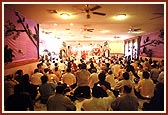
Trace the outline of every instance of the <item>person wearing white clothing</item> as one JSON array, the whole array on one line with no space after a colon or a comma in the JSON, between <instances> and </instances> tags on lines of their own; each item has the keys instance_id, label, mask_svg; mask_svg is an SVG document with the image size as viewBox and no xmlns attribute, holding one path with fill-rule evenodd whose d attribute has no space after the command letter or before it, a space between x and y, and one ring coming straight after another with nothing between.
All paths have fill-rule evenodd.
<instances>
[{"instance_id":1,"label":"person wearing white clothing","mask_svg":"<svg viewBox=\"0 0 168 115\"><path fill-rule=\"evenodd\" d=\"M111 70L109 70L107 76L106 77L106 81L109 82L111 87L114 87L116 84L114 77L115 77Z\"/></svg>"},{"instance_id":2,"label":"person wearing white clothing","mask_svg":"<svg viewBox=\"0 0 168 115\"><path fill-rule=\"evenodd\" d=\"M138 76L139 76L140 80L143 79L142 72L143 74L144 69L142 65L139 65L137 72Z\"/></svg>"},{"instance_id":3,"label":"person wearing white clothing","mask_svg":"<svg viewBox=\"0 0 168 115\"><path fill-rule=\"evenodd\" d=\"M69 68L67 68L66 71L65 75L64 73L62 79L63 83L65 83L69 86L70 86L76 83L76 79L75 75L71 73L71 69Z\"/></svg>"},{"instance_id":4,"label":"person wearing white clothing","mask_svg":"<svg viewBox=\"0 0 168 115\"><path fill-rule=\"evenodd\" d=\"M159 76L160 72L159 67L158 69L158 65L152 65L152 68L150 72L151 76L150 77L156 85L157 81L157 80Z\"/></svg>"},{"instance_id":5,"label":"person wearing white clothing","mask_svg":"<svg viewBox=\"0 0 168 115\"><path fill-rule=\"evenodd\" d=\"M117 61L116 64L111 67L112 72L114 73L115 77L118 77L119 71L121 66Z\"/></svg>"},{"instance_id":6,"label":"person wearing white clothing","mask_svg":"<svg viewBox=\"0 0 168 115\"><path fill-rule=\"evenodd\" d=\"M81 110L86 111L112 111L111 104L115 99L115 95L114 97L113 92L108 89L103 85L99 86L94 86L92 90L92 96L94 96L90 99L83 100L85 101L82 103ZM103 91L103 90L107 90L106 91L108 95L108 97L102 97L102 95L101 95Z\"/></svg>"},{"instance_id":7,"label":"person wearing white clothing","mask_svg":"<svg viewBox=\"0 0 168 115\"><path fill-rule=\"evenodd\" d=\"M111 105L114 111L138 111L139 101L138 103L138 98L130 93L132 92L130 91L134 90L132 86L128 84L123 86L124 88L123 87L124 91L124 94L120 96L119 96L113 101Z\"/></svg>"},{"instance_id":8,"label":"person wearing white clothing","mask_svg":"<svg viewBox=\"0 0 168 115\"><path fill-rule=\"evenodd\" d=\"M136 90L135 89L137 97L142 98L150 98L154 96L155 83L154 85L153 81L149 78L150 75L148 71L144 71L143 74L143 78L145 79L140 80L138 83L137 87L135 88Z\"/></svg>"},{"instance_id":9,"label":"person wearing white clothing","mask_svg":"<svg viewBox=\"0 0 168 115\"><path fill-rule=\"evenodd\" d=\"M91 74L89 78L89 87L92 89L95 83L97 83L99 81L98 76L97 69L92 69L91 72Z\"/></svg>"},{"instance_id":10,"label":"person wearing white clothing","mask_svg":"<svg viewBox=\"0 0 168 115\"><path fill-rule=\"evenodd\" d=\"M32 84L38 86L42 84L40 83L42 83L40 78L44 75L38 71L40 70L36 69L34 70L34 74L32 74L30 79L31 83Z\"/></svg>"},{"instance_id":11,"label":"person wearing white clothing","mask_svg":"<svg viewBox=\"0 0 168 115\"><path fill-rule=\"evenodd\" d=\"M128 72L124 72L126 73L123 73L123 80L121 80L114 86L114 90L117 91L119 91L120 94L123 94L124 92L124 85L129 85L127 84L131 85L132 89L134 89L134 83L130 80L130 76ZM131 90L131 94L130 92L131 95L135 95L134 92L134 90Z\"/></svg>"},{"instance_id":12,"label":"person wearing white clothing","mask_svg":"<svg viewBox=\"0 0 168 115\"><path fill-rule=\"evenodd\" d=\"M52 71L53 70L49 70L49 73L47 74L48 78L48 82L55 83L57 84L59 81L59 77L56 76Z\"/></svg>"},{"instance_id":13,"label":"person wearing white clothing","mask_svg":"<svg viewBox=\"0 0 168 115\"><path fill-rule=\"evenodd\" d=\"M164 83L164 70L162 70L159 75L158 79L156 80L160 83Z\"/></svg>"}]
</instances>

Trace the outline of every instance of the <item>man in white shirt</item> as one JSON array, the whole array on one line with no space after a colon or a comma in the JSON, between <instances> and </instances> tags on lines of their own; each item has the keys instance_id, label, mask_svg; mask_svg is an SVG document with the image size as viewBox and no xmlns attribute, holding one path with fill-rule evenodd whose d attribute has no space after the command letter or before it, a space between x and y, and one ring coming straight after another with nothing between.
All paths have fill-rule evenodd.
<instances>
[{"instance_id":1,"label":"man in white shirt","mask_svg":"<svg viewBox=\"0 0 168 115\"><path fill-rule=\"evenodd\" d=\"M97 69L92 69L91 72L91 74L89 78L89 87L92 89L95 83L97 83L99 81L98 76Z\"/></svg>"},{"instance_id":2,"label":"man in white shirt","mask_svg":"<svg viewBox=\"0 0 168 115\"><path fill-rule=\"evenodd\" d=\"M137 87L135 88L136 90L135 89L136 92L136 96L139 98L143 98L141 99L145 98L149 98L153 97L154 93L155 85L151 79L149 77L150 75L148 71L144 71L143 74L143 79L139 81Z\"/></svg>"},{"instance_id":3,"label":"man in white shirt","mask_svg":"<svg viewBox=\"0 0 168 115\"><path fill-rule=\"evenodd\" d=\"M75 75L71 73L71 69L69 68L67 68L66 71L65 75L64 73L62 79L63 83L65 83L69 86L70 86L76 83L76 79Z\"/></svg>"},{"instance_id":4,"label":"man in white shirt","mask_svg":"<svg viewBox=\"0 0 168 115\"><path fill-rule=\"evenodd\" d=\"M101 86L94 86L92 90L92 96L94 96L90 99L86 100L84 100L83 104L82 102L81 110L86 111L110 111L112 110L111 105L111 103L115 100L115 96L114 96L113 92L108 89L103 85L99 85ZM108 97L103 97L103 95L101 95L104 91L105 89L106 93L107 91Z\"/></svg>"},{"instance_id":5,"label":"man in white shirt","mask_svg":"<svg viewBox=\"0 0 168 115\"><path fill-rule=\"evenodd\" d=\"M152 68L150 72L151 76L151 78L155 84L157 83L157 79L158 79L160 72L159 67L158 69L158 65L152 65Z\"/></svg>"},{"instance_id":6,"label":"man in white shirt","mask_svg":"<svg viewBox=\"0 0 168 115\"><path fill-rule=\"evenodd\" d=\"M121 80L114 86L114 90L117 91L119 90L120 94L123 94L124 92L124 85L128 85L129 84L132 88L133 89L134 89L134 83L130 80L130 76L128 72L124 72L123 75L123 80ZM130 94L132 95L136 95L134 93L134 91L135 90L131 90Z\"/></svg>"},{"instance_id":7,"label":"man in white shirt","mask_svg":"<svg viewBox=\"0 0 168 115\"><path fill-rule=\"evenodd\" d=\"M32 74L30 79L31 83L32 84L37 86L41 85L41 76L43 76L43 74L38 71L40 70L36 69L34 70L34 74Z\"/></svg>"},{"instance_id":8,"label":"man in white shirt","mask_svg":"<svg viewBox=\"0 0 168 115\"><path fill-rule=\"evenodd\" d=\"M74 92L75 97L81 97L90 98L90 91L89 82L89 78L91 73L86 69L87 65L84 63L83 62L80 66L81 69L76 72L77 87Z\"/></svg>"},{"instance_id":9,"label":"man in white shirt","mask_svg":"<svg viewBox=\"0 0 168 115\"><path fill-rule=\"evenodd\" d=\"M119 72L121 65L117 62L116 61L115 65L113 65L111 69L115 76L116 77L118 77Z\"/></svg>"},{"instance_id":10,"label":"man in white shirt","mask_svg":"<svg viewBox=\"0 0 168 115\"><path fill-rule=\"evenodd\" d=\"M128 84L123 86L124 88L123 87L124 91L124 94L118 97L113 101L111 105L114 111L138 111L138 107L139 103L138 102L138 98L135 96L131 94L131 93L133 89L131 85Z\"/></svg>"},{"instance_id":11,"label":"man in white shirt","mask_svg":"<svg viewBox=\"0 0 168 115\"><path fill-rule=\"evenodd\" d=\"M115 77L111 70L109 70L107 76L106 75L106 80L105 81L109 82L111 87L111 88L115 88L114 87L116 84L115 78L113 77Z\"/></svg>"},{"instance_id":12,"label":"man in white shirt","mask_svg":"<svg viewBox=\"0 0 168 115\"><path fill-rule=\"evenodd\" d=\"M161 71L157 80L159 83L164 83L164 66L163 68L162 66Z\"/></svg>"},{"instance_id":13,"label":"man in white shirt","mask_svg":"<svg viewBox=\"0 0 168 115\"><path fill-rule=\"evenodd\" d=\"M46 105L47 107L47 111L76 111L76 107L74 103L67 97L64 95L65 88L67 88L62 84L58 84L60 85L56 86L56 91L55 95L53 95L49 97Z\"/></svg>"}]
</instances>

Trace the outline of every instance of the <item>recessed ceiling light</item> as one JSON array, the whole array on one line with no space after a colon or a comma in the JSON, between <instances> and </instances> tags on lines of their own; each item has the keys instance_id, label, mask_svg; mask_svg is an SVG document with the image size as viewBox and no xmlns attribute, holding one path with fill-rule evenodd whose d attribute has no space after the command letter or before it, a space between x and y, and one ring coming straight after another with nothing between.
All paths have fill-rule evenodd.
<instances>
[{"instance_id":1,"label":"recessed ceiling light","mask_svg":"<svg viewBox=\"0 0 168 115\"><path fill-rule=\"evenodd\" d=\"M126 14L120 14L116 17L121 20L126 18Z\"/></svg>"},{"instance_id":2,"label":"recessed ceiling light","mask_svg":"<svg viewBox=\"0 0 168 115\"><path fill-rule=\"evenodd\" d=\"M70 15L67 13L62 13L60 14L61 18L66 19L68 19Z\"/></svg>"},{"instance_id":3,"label":"recessed ceiling light","mask_svg":"<svg viewBox=\"0 0 168 115\"><path fill-rule=\"evenodd\" d=\"M101 30L100 33L108 33L110 31L108 30Z\"/></svg>"},{"instance_id":4,"label":"recessed ceiling light","mask_svg":"<svg viewBox=\"0 0 168 115\"><path fill-rule=\"evenodd\" d=\"M55 26L59 25L55 23L54 26Z\"/></svg>"},{"instance_id":5,"label":"recessed ceiling light","mask_svg":"<svg viewBox=\"0 0 168 115\"><path fill-rule=\"evenodd\" d=\"M71 23L70 22L70 26L73 26L75 24Z\"/></svg>"}]
</instances>

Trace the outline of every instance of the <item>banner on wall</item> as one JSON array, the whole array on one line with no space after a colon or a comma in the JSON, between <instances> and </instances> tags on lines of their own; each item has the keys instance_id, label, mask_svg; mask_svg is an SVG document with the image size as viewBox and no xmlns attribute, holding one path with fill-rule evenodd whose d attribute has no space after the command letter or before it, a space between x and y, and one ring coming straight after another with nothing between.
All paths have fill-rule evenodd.
<instances>
[{"instance_id":1,"label":"banner on wall","mask_svg":"<svg viewBox=\"0 0 168 115\"><path fill-rule=\"evenodd\" d=\"M164 56L164 37L160 35L162 35L161 32L154 32L146 35L144 35L141 37L140 46L140 56L149 57L163 58Z\"/></svg>"},{"instance_id":2,"label":"banner on wall","mask_svg":"<svg viewBox=\"0 0 168 115\"><path fill-rule=\"evenodd\" d=\"M30 60L34 59L38 59L38 41L39 37L38 32L38 24L30 19L25 18L25 17L18 12L8 8L9 7L4 7L4 59L5 63L8 62L16 62Z\"/></svg>"}]
</instances>

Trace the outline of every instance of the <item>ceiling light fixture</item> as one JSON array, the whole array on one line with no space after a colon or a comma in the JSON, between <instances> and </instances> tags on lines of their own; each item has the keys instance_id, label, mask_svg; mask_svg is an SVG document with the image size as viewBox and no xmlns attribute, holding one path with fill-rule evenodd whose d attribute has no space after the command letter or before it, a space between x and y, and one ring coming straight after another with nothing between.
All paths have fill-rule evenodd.
<instances>
[{"instance_id":1,"label":"ceiling light fixture","mask_svg":"<svg viewBox=\"0 0 168 115\"><path fill-rule=\"evenodd\" d=\"M49 13L54 14L52 13L57 13L57 11L55 10L48 10Z\"/></svg>"},{"instance_id":2,"label":"ceiling light fixture","mask_svg":"<svg viewBox=\"0 0 168 115\"><path fill-rule=\"evenodd\" d=\"M60 14L61 18L66 19L68 19L70 15L67 13L62 13Z\"/></svg>"},{"instance_id":3,"label":"ceiling light fixture","mask_svg":"<svg viewBox=\"0 0 168 115\"><path fill-rule=\"evenodd\" d=\"M120 14L116 17L121 20L126 18L126 14Z\"/></svg>"},{"instance_id":4,"label":"ceiling light fixture","mask_svg":"<svg viewBox=\"0 0 168 115\"><path fill-rule=\"evenodd\" d=\"M101 30L100 33L108 33L110 31L108 30Z\"/></svg>"},{"instance_id":5,"label":"ceiling light fixture","mask_svg":"<svg viewBox=\"0 0 168 115\"><path fill-rule=\"evenodd\" d=\"M54 26L55 26L59 25L55 23Z\"/></svg>"},{"instance_id":6,"label":"ceiling light fixture","mask_svg":"<svg viewBox=\"0 0 168 115\"><path fill-rule=\"evenodd\" d=\"M70 26L73 26L75 24L71 23L70 22Z\"/></svg>"}]
</instances>

